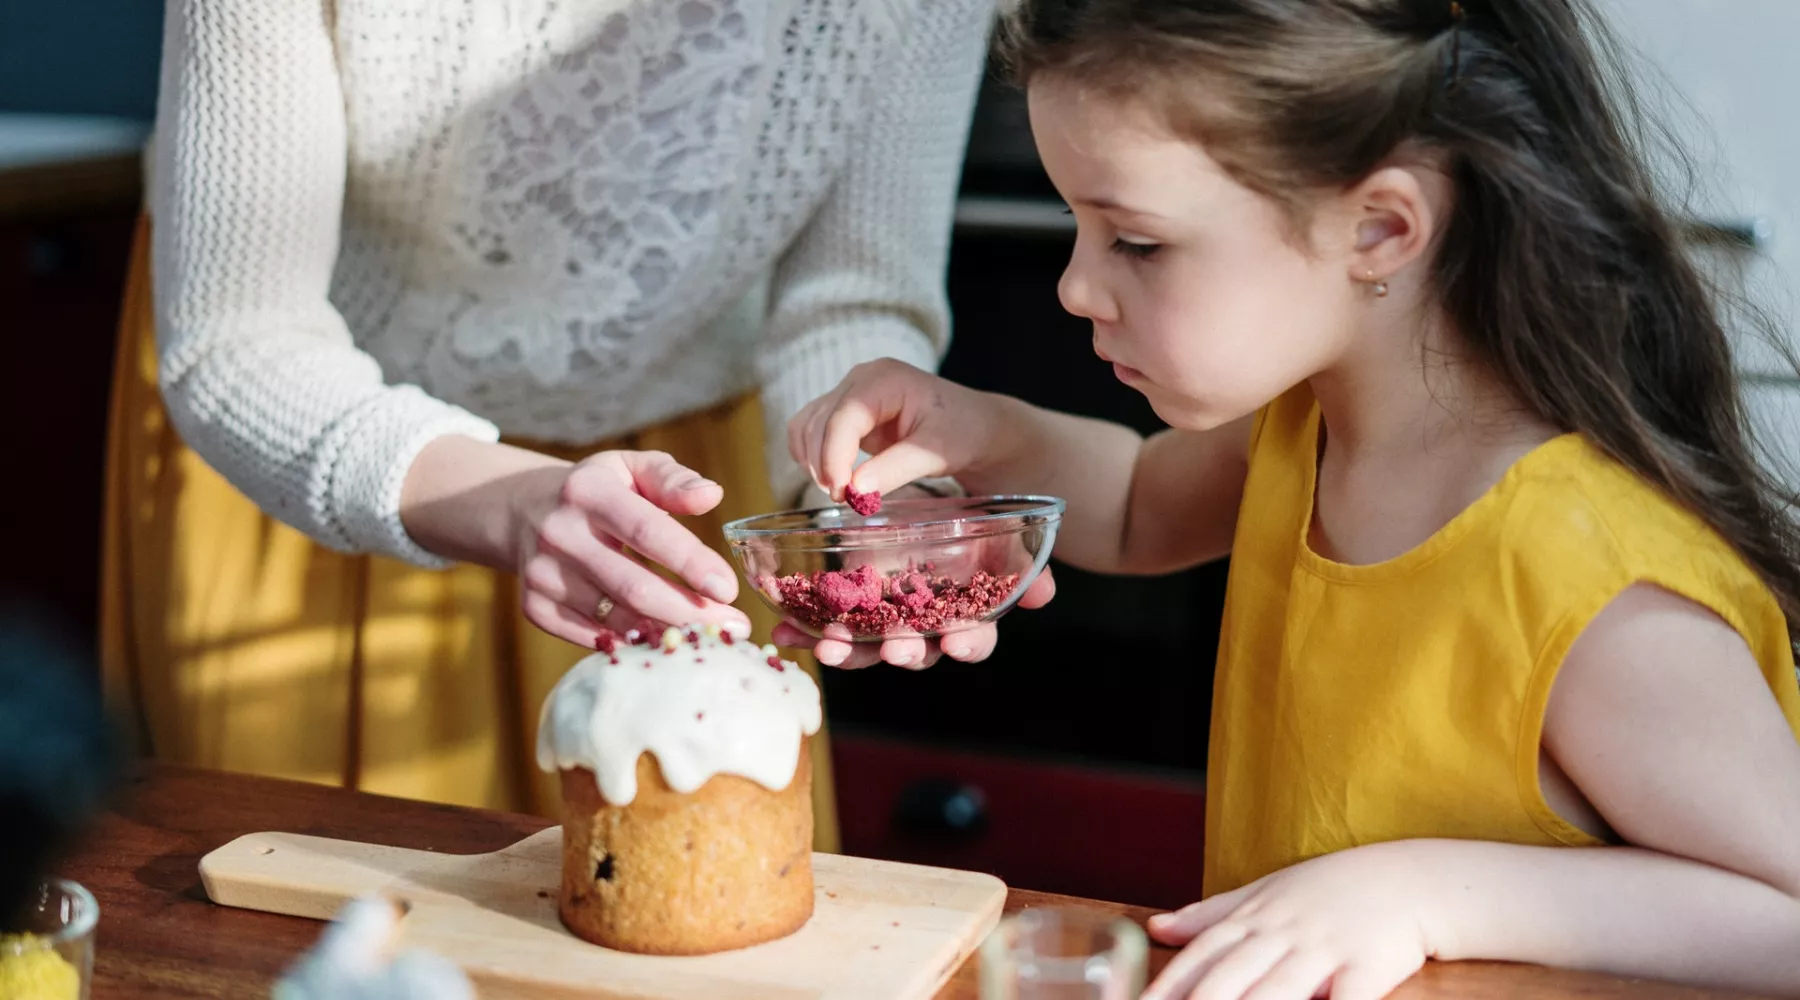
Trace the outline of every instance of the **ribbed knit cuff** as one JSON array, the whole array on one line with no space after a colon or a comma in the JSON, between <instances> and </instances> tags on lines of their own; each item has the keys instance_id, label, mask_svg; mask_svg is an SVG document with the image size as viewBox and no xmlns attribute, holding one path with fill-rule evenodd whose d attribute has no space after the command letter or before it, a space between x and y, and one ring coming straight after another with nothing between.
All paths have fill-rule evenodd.
<instances>
[{"instance_id":1,"label":"ribbed knit cuff","mask_svg":"<svg viewBox=\"0 0 1800 1000\"><path fill-rule=\"evenodd\" d=\"M324 485L324 504L348 549L387 556L425 568L442 569L453 563L420 547L406 532L399 512L402 489L410 467L427 444L440 436L462 435L488 442L499 441L499 430L493 423L431 397L412 386L398 386L378 397L374 406L341 422L333 436L336 453L328 464L330 478Z\"/></svg>"}]
</instances>

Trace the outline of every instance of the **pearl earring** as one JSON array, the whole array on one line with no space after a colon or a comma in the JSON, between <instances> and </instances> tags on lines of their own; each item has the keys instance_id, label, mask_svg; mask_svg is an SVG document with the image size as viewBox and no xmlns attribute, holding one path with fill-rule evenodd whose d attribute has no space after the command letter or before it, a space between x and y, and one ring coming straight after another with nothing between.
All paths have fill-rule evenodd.
<instances>
[{"instance_id":1,"label":"pearl earring","mask_svg":"<svg viewBox=\"0 0 1800 1000\"><path fill-rule=\"evenodd\" d=\"M1376 297L1386 297L1390 291L1386 280L1377 280L1374 271L1371 269L1367 271L1367 281L1372 285L1374 293Z\"/></svg>"}]
</instances>

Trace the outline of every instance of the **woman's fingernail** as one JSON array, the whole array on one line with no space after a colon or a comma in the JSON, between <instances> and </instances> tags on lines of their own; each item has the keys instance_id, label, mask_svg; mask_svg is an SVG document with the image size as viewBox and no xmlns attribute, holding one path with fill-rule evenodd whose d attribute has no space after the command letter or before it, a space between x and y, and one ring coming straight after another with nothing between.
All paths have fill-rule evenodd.
<instances>
[{"instance_id":1,"label":"woman's fingernail","mask_svg":"<svg viewBox=\"0 0 1800 1000\"><path fill-rule=\"evenodd\" d=\"M954 659L959 659L968 655L970 651L966 645L946 645L942 647L942 652L946 655Z\"/></svg>"},{"instance_id":2,"label":"woman's fingernail","mask_svg":"<svg viewBox=\"0 0 1800 1000\"><path fill-rule=\"evenodd\" d=\"M718 485L710 480L699 476L695 476L686 480L680 485L679 489L683 491L695 491L710 488Z\"/></svg>"},{"instance_id":3,"label":"woman's fingernail","mask_svg":"<svg viewBox=\"0 0 1800 1000\"><path fill-rule=\"evenodd\" d=\"M729 603L735 595L731 580L719 574L708 574L702 582L702 589L709 596L722 603Z\"/></svg>"}]
</instances>

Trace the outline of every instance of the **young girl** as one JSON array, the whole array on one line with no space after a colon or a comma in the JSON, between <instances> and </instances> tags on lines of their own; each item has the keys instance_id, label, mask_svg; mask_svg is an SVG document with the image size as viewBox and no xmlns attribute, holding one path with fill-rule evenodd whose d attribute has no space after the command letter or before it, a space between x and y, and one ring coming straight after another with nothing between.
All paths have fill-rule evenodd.
<instances>
[{"instance_id":1,"label":"young girl","mask_svg":"<svg viewBox=\"0 0 1800 1000\"><path fill-rule=\"evenodd\" d=\"M1060 299L1093 324L1094 348L1173 428L1152 437L957 387L895 362L866 366L794 420L789 443L826 490L888 490L922 476L955 474L973 491L1033 491L1069 499L1058 556L1098 572L1161 573L1232 555L1210 739L1206 900L1151 921L1157 939L1186 947L1148 991L1151 997L1366 1000L1384 995L1431 958L1516 960L1800 996L1800 705L1789 629L1800 613L1800 537L1750 448L1722 322L1663 213L1587 39L1593 16L1583 0L1025 0L1009 32L1043 162L1080 225ZM944 653L967 657L989 634L946 637ZM866 663L873 655L825 642L821 660ZM885 659L920 663L925 649L891 642Z\"/></svg>"}]
</instances>

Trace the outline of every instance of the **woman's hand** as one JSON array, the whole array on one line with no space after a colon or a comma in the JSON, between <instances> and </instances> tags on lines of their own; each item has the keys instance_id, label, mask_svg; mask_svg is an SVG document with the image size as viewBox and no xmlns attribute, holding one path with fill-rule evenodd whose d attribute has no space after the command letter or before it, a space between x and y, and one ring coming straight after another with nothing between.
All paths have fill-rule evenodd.
<instances>
[{"instance_id":1,"label":"woman's hand","mask_svg":"<svg viewBox=\"0 0 1800 1000\"><path fill-rule=\"evenodd\" d=\"M660 452L607 451L572 464L521 449L449 436L429 443L414 463L402 491L402 520L417 543L440 555L515 571L522 583L524 616L543 631L593 649L603 626L619 631L657 624L715 624L748 636L749 620L729 603L737 598L737 580L729 563L674 519L676 515L700 515L718 505L723 489ZM651 567L665 568L680 582L673 582Z\"/></svg>"},{"instance_id":2,"label":"woman's hand","mask_svg":"<svg viewBox=\"0 0 1800 1000\"><path fill-rule=\"evenodd\" d=\"M1150 934L1162 944L1186 946L1143 995L1146 1000L1307 1000L1316 996L1340 1000L1380 1000L1416 972L1434 951L1434 936L1426 915L1433 888L1422 866L1412 863L1404 842L1359 848L1317 858L1271 875L1245 887L1149 920Z\"/></svg>"}]
</instances>

